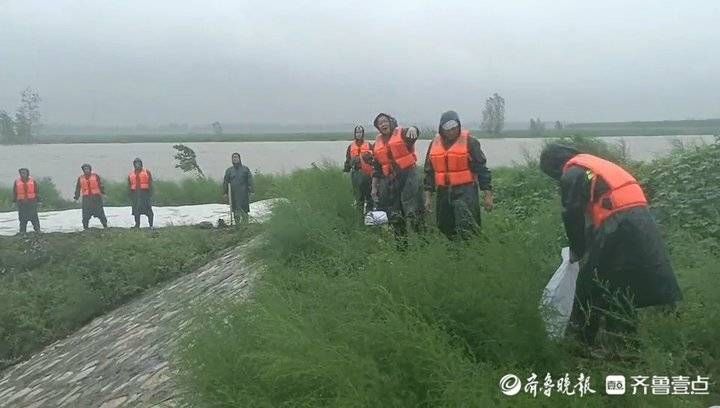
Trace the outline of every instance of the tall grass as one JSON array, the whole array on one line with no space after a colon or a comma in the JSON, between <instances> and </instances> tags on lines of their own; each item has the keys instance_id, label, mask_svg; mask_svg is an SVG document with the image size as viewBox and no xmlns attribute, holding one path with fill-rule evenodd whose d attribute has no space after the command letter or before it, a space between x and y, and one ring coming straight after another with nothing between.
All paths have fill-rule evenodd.
<instances>
[{"instance_id":1,"label":"tall grass","mask_svg":"<svg viewBox=\"0 0 720 408\"><path fill-rule=\"evenodd\" d=\"M643 312L638 340L641 347L618 360L591 359L571 338L558 343L548 340L538 305L542 290L559 262L559 248L565 243L555 190L529 168L505 169L496 173L496 194L515 194L512 199L499 196L497 211L485 217L482 236L467 243L451 243L435 232L422 239L413 236L407 252L397 252L389 232L357 228L348 181L335 167L298 171L277 184L289 202L276 208L268 225L267 243L258 254L268 265L250 301L224 304L208 310L202 324L189 335L179 353L184 384L191 389L193 406L521 406L690 406L706 404L719 397L602 397L605 374L646 375L720 375L720 344L716 341L720 324L720 300L715 293L720 279L712 270L720 255L712 245L693 245L693 232L672 231L670 245L686 300L677 316ZM587 397L502 396L497 383L502 376L512 372L526 379L532 371L542 377L547 371L554 376L588 374L598 394ZM520 202L532 196L531 204L519 210L512 202Z\"/></svg>"},{"instance_id":2,"label":"tall grass","mask_svg":"<svg viewBox=\"0 0 720 408\"><path fill-rule=\"evenodd\" d=\"M147 234L134 231L111 230L68 234L50 234L10 237L0 237L0 368L28 355L40 347L72 332L93 318L113 308L157 283L188 273L208 260L221 249L237 244L255 229L246 229L241 232L205 230L188 227L169 229L157 234Z\"/></svg>"}]
</instances>

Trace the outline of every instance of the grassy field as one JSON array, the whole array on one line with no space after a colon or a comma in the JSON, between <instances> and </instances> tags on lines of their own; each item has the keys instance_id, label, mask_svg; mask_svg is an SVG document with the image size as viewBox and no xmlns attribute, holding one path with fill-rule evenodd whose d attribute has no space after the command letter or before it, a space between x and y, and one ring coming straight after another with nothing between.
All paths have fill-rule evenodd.
<instances>
[{"instance_id":1,"label":"grassy field","mask_svg":"<svg viewBox=\"0 0 720 408\"><path fill-rule=\"evenodd\" d=\"M358 228L354 215L348 181L336 167L299 171L274 184L290 202L278 208L267 226L267 243L257 254L268 264L250 301L221 304L201 312L203 324L194 328L177 354L183 382L191 391L193 406L251 407L295 406L490 407L496 406L647 407L696 407L720 402L717 381L720 376L720 305L719 288L720 236L716 233L720 220L706 200L708 195L717 194L716 179L720 174L720 145L675 152L672 158L646 164L628 163L647 187L661 221L685 298L677 316L643 310L637 335L638 349L629 349L605 335L592 353L569 338L560 342L548 340L538 304L542 290L560 261L559 250L565 243L555 185L532 164L495 171L496 211L484 215L483 236L466 243L451 243L435 232L423 238L412 236L408 251L398 253L388 231ZM607 374L711 377L710 395L604 397L604 378ZM537 373L540 390L547 372L556 380L568 372L574 386L580 373L590 376L595 394L578 397L521 394L512 398L501 395L497 384L501 377L512 372L524 380ZM608 157L622 158L622 152L591 140L575 141ZM686 177L696 183L685 187Z\"/></svg>"},{"instance_id":2,"label":"grassy field","mask_svg":"<svg viewBox=\"0 0 720 408\"><path fill-rule=\"evenodd\" d=\"M10 237L0 237L0 368L24 358L41 347L74 331L92 319L114 308L155 285L195 270L224 249L238 244L257 231L256 225L244 230L206 230L189 227L176 227L157 230L153 233L123 230L90 231L85 233L61 234L47 234Z\"/></svg>"},{"instance_id":3,"label":"grassy field","mask_svg":"<svg viewBox=\"0 0 720 408\"><path fill-rule=\"evenodd\" d=\"M708 134L713 135L720 134L720 119L709 119L707 120L656 121L613 122L597 123L583 123L569 124L566 130L571 132L576 131L595 136L634 136L679 135L704 135Z\"/></svg>"},{"instance_id":4,"label":"grassy field","mask_svg":"<svg viewBox=\"0 0 720 408\"><path fill-rule=\"evenodd\" d=\"M275 142L298 141L344 141L352 138L352 128L345 132L309 132L287 133L229 133L220 135L196 133L111 135L107 134L83 135L43 135L37 138L37 143L164 143L219 142ZM552 128L553 122L544 123L548 128L541 137L560 137L578 134L597 137L612 136L643 136L720 134L720 119L702 120L656 121L577 123L567 124L563 130L557 131ZM500 135L489 134L474 128L473 135L478 138L521 138L536 137L527 129L507 129ZM421 138L430 139L434 137L435 129L424 128ZM375 130L369 127L365 131L374 138Z\"/></svg>"}]
</instances>

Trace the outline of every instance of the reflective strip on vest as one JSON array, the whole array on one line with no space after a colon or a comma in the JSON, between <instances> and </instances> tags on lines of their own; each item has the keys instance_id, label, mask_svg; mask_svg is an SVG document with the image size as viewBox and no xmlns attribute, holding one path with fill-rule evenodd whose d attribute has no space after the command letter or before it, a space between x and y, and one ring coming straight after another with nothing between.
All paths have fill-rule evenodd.
<instances>
[{"instance_id":1,"label":"reflective strip on vest","mask_svg":"<svg viewBox=\"0 0 720 408\"><path fill-rule=\"evenodd\" d=\"M31 200L37 198L37 185L35 181L32 177L28 177L27 183L20 178L17 179L15 183L16 196L16 200Z\"/></svg>"},{"instance_id":2,"label":"reflective strip on vest","mask_svg":"<svg viewBox=\"0 0 720 408\"><path fill-rule=\"evenodd\" d=\"M401 170L409 169L415 165L417 160L414 151L409 150L402 136L402 128L397 127L386 144L383 139L383 135L377 134L376 141L374 148L374 156L382 166L383 174L387 176L391 174L393 170L393 166L397 166Z\"/></svg>"},{"instance_id":3,"label":"reflective strip on vest","mask_svg":"<svg viewBox=\"0 0 720 408\"><path fill-rule=\"evenodd\" d=\"M150 178L147 170L143 169L139 172L134 171L129 174L130 188L133 192L138 189L138 183L141 190L150 190Z\"/></svg>"},{"instance_id":4,"label":"reflective strip on vest","mask_svg":"<svg viewBox=\"0 0 720 408\"><path fill-rule=\"evenodd\" d=\"M435 185L441 187L465 185L475 182L476 178L470 169L470 155L468 142L470 134L468 130L463 130L457 140L447 150L444 146L441 136L437 134L433 141L430 151L430 158L435 176Z\"/></svg>"},{"instance_id":5,"label":"reflective strip on vest","mask_svg":"<svg viewBox=\"0 0 720 408\"><path fill-rule=\"evenodd\" d=\"M598 228L611 216L620 211L630 208L647 206L648 202L642 189L634 177L618 165L598 157L587 154L579 154L568 161L564 167L563 173L573 166L578 166L590 170L594 175L591 184L590 201L586 210L593 222L594 227ZM598 179L602 179L608 186L608 191L600 197L594 196Z\"/></svg>"},{"instance_id":6,"label":"reflective strip on vest","mask_svg":"<svg viewBox=\"0 0 720 408\"><path fill-rule=\"evenodd\" d=\"M367 153L373 154L372 153L368 142L364 142L363 144L358 146L357 142L353 142L350 146L350 154L351 158L360 157L360 162L361 166L360 170L364 173L368 175L372 175L373 171L373 167L363 159L363 155Z\"/></svg>"},{"instance_id":7,"label":"reflective strip on vest","mask_svg":"<svg viewBox=\"0 0 720 408\"><path fill-rule=\"evenodd\" d=\"M83 175L79 177L80 188L82 196L99 195L101 194L98 177L95 173L91 173L90 177L86 177Z\"/></svg>"}]
</instances>

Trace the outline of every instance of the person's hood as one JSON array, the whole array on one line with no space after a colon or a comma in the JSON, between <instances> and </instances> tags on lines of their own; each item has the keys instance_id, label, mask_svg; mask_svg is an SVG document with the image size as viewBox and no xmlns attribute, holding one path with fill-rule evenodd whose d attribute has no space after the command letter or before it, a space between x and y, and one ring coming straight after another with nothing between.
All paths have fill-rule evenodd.
<instances>
[{"instance_id":1,"label":"person's hood","mask_svg":"<svg viewBox=\"0 0 720 408\"><path fill-rule=\"evenodd\" d=\"M578 150L570 146L554 143L546 145L542 151L540 157L540 167L543 172L554 179L558 180L562 177L564 165L572 158L580 153Z\"/></svg>"},{"instance_id":2,"label":"person's hood","mask_svg":"<svg viewBox=\"0 0 720 408\"><path fill-rule=\"evenodd\" d=\"M454 111L450 110L443 113L441 116L438 128L438 133L442 135L441 131L446 125L451 126L448 128L461 127L461 123L458 114ZM456 125L449 122L453 121L457 123Z\"/></svg>"},{"instance_id":3,"label":"person's hood","mask_svg":"<svg viewBox=\"0 0 720 408\"><path fill-rule=\"evenodd\" d=\"M390 115L386 113L379 113L375 118L373 122L373 126L377 128L377 124L379 120L381 117L385 117L389 119L391 123L391 128L393 128L393 129L397 127L397 120L393 117Z\"/></svg>"},{"instance_id":4,"label":"person's hood","mask_svg":"<svg viewBox=\"0 0 720 408\"><path fill-rule=\"evenodd\" d=\"M238 156L239 160L237 164L233 162L234 163L232 163L234 167L238 168L242 166L242 159L241 155L237 152L233 152L231 156L231 159L236 156Z\"/></svg>"},{"instance_id":5,"label":"person's hood","mask_svg":"<svg viewBox=\"0 0 720 408\"><path fill-rule=\"evenodd\" d=\"M364 140L365 132L364 127L359 125L355 127L353 133L353 140L360 140ZM356 139L356 135L359 130L361 134L361 135L360 139Z\"/></svg>"}]
</instances>

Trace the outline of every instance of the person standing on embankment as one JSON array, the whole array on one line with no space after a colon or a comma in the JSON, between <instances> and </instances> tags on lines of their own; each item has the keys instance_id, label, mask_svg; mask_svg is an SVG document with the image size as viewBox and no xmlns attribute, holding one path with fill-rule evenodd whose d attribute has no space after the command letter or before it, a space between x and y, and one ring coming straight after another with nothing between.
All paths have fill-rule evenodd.
<instances>
[{"instance_id":1,"label":"person standing on embankment","mask_svg":"<svg viewBox=\"0 0 720 408\"><path fill-rule=\"evenodd\" d=\"M414 126L406 128L399 127L394 117L384 113L379 113L373 123L379 132L373 147L374 163L374 169L371 187L371 195L377 209L386 211L391 225L396 236L404 241L408 221L415 232L420 232L423 228L423 208L421 187L416 165L417 159L415 151L415 145L420 133L419 129Z\"/></svg>"},{"instance_id":2,"label":"person standing on embankment","mask_svg":"<svg viewBox=\"0 0 720 408\"><path fill-rule=\"evenodd\" d=\"M343 172L350 172L355 203L361 219L366 212L372 210L371 185L373 173L372 154L373 145L364 140L364 128L361 126L356 126L354 130L354 141L347 147Z\"/></svg>"},{"instance_id":3,"label":"person standing on embankment","mask_svg":"<svg viewBox=\"0 0 720 408\"><path fill-rule=\"evenodd\" d=\"M614 333L635 332L636 308L660 305L670 305L683 298L659 229L649 210L645 194L634 177L616 164L590 154L581 154L574 148L551 143L542 151L540 161L542 172L559 181L562 206L562 217L569 242L572 262L581 261L576 287L576 295L571 317L572 327L578 329L584 342L593 344L602 320L605 316L607 330Z\"/></svg>"},{"instance_id":4,"label":"person standing on embankment","mask_svg":"<svg viewBox=\"0 0 720 408\"><path fill-rule=\"evenodd\" d=\"M454 111L446 111L441 117L437 135L428 148L424 166L425 174L424 188L426 212L431 212L432 193L436 192L436 212L437 224L441 232L451 239L458 237L465 239L478 232L481 224L481 213L478 188L484 192L484 207L489 212L493 207L493 199L490 170L486 166L487 161L479 142L471 136L469 130L462 130L458 114Z\"/></svg>"},{"instance_id":5,"label":"person standing on embankment","mask_svg":"<svg viewBox=\"0 0 720 408\"><path fill-rule=\"evenodd\" d=\"M223 192L226 203L230 199L231 209L236 222L248 223L249 219L249 210L250 196L254 191L252 174L249 168L243 165L240 154L236 152L231 156L232 166L226 170L223 180Z\"/></svg>"},{"instance_id":6,"label":"person standing on embankment","mask_svg":"<svg viewBox=\"0 0 720 408\"><path fill-rule=\"evenodd\" d=\"M29 168L20 168L18 177L13 186L13 202L17 204L19 223L19 229L20 233L25 233L27 229L27 222L31 223L35 232L40 232L40 224L38 214L38 203L40 202L39 187L35 179L30 176Z\"/></svg>"},{"instance_id":7,"label":"person standing on embankment","mask_svg":"<svg viewBox=\"0 0 720 408\"><path fill-rule=\"evenodd\" d=\"M86 163L81 166L83 174L79 176L76 185L74 197L75 202L82 196L82 221L83 229L87 230L89 227L89 222L92 217L98 218L102 224L103 228L107 228L107 219L104 210L103 195L105 194L103 185L100 178L96 173L92 172L92 166Z\"/></svg>"},{"instance_id":8,"label":"person standing on embankment","mask_svg":"<svg viewBox=\"0 0 720 408\"><path fill-rule=\"evenodd\" d=\"M142 160L139 157L133 160L133 168L128 177L128 188L132 209L132 213L135 223L134 228L139 229L141 215L146 215L151 229L153 228L154 216L152 207L153 181L151 172L144 168Z\"/></svg>"}]
</instances>

